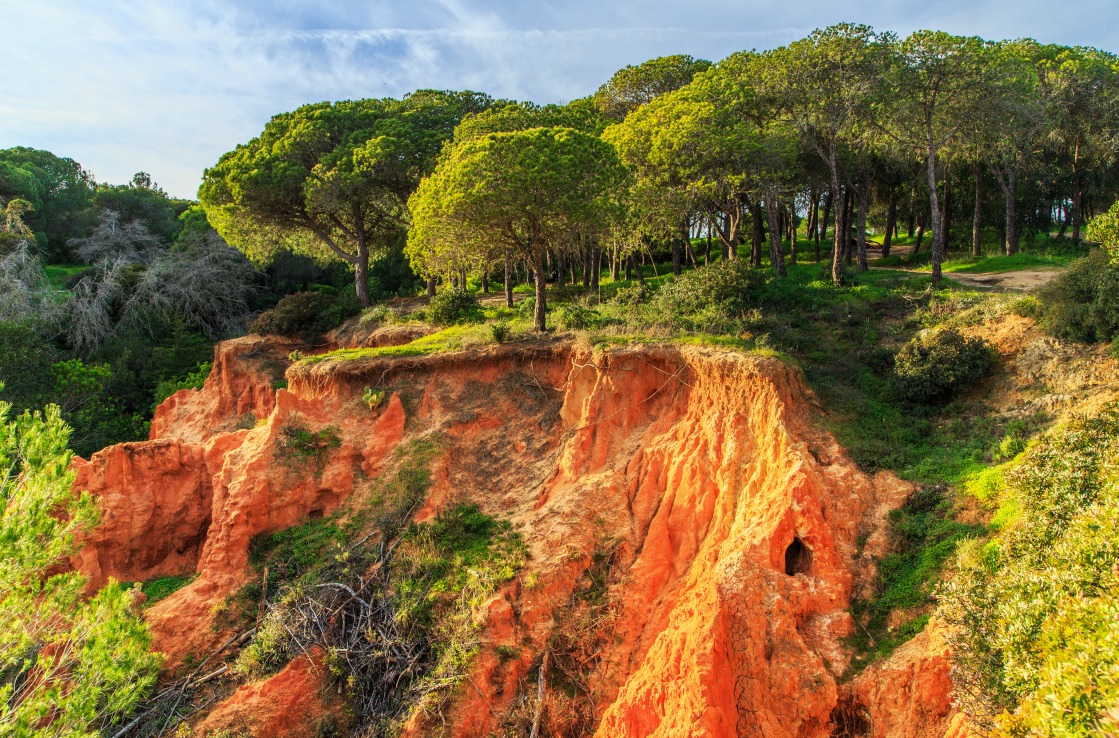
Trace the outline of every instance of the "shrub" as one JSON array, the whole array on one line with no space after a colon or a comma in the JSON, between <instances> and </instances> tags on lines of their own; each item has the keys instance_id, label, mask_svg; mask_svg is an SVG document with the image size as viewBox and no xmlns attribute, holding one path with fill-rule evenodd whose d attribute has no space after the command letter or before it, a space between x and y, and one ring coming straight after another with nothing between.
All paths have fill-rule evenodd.
<instances>
[{"instance_id":1,"label":"shrub","mask_svg":"<svg viewBox=\"0 0 1119 738\"><path fill-rule=\"evenodd\" d=\"M341 439L334 427L327 427L315 432L298 425L289 425L282 428L282 446L286 452L285 458L294 464L300 465L309 461L314 461L317 470L321 471L330 452L338 448L341 444Z\"/></svg>"},{"instance_id":2,"label":"shrub","mask_svg":"<svg viewBox=\"0 0 1119 738\"><path fill-rule=\"evenodd\" d=\"M476 298L470 293L456 289L449 289L435 295L431 300L427 309L427 320L435 325L446 326L464 323L477 322L483 318L482 312Z\"/></svg>"},{"instance_id":3,"label":"shrub","mask_svg":"<svg viewBox=\"0 0 1119 738\"><path fill-rule=\"evenodd\" d=\"M159 382L156 387L154 401L153 410L169 397L179 391L185 389L201 389L212 368L212 362L202 362L197 366L196 370L180 377Z\"/></svg>"},{"instance_id":4,"label":"shrub","mask_svg":"<svg viewBox=\"0 0 1119 738\"><path fill-rule=\"evenodd\" d=\"M894 378L896 392L902 399L919 404L945 401L972 385L988 372L995 360L995 353L983 339L968 339L951 328L919 335L906 344L895 356Z\"/></svg>"},{"instance_id":5,"label":"shrub","mask_svg":"<svg viewBox=\"0 0 1119 738\"><path fill-rule=\"evenodd\" d=\"M1114 405L1093 418L1077 420L1036 441L1006 472L1004 497L1020 504L1020 515L989 542L974 541L960 548L955 575L942 590L939 614L949 626L953 680L957 687L956 698L977 727L1011 735L1093 735L1119 698L1119 641L1114 621L1119 612L1119 545L1113 532L1119 524L1119 496L1115 460L1119 451L1119 410Z\"/></svg>"},{"instance_id":6,"label":"shrub","mask_svg":"<svg viewBox=\"0 0 1119 738\"><path fill-rule=\"evenodd\" d=\"M1072 263L1068 269L1041 292L1041 321L1045 330L1058 338L1085 343L1111 340L1119 336L1119 265L1112 263L1107 253L1096 249L1086 257Z\"/></svg>"},{"instance_id":7,"label":"shrub","mask_svg":"<svg viewBox=\"0 0 1119 738\"><path fill-rule=\"evenodd\" d=\"M312 340L341 324L345 319L358 313L356 298L348 291L335 296L320 292L301 292L288 295L281 299L274 308L261 314L251 325L252 332L264 335L276 335Z\"/></svg>"},{"instance_id":8,"label":"shrub","mask_svg":"<svg viewBox=\"0 0 1119 738\"><path fill-rule=\"evenodd\" d=\"M561 306L557 312L557 318L562 327L569 330L586 330L601 327L602 323L602 316L595 310L575 304Z\"/></svg>"},{"instance_id":9,"label":"shrub","mask_svg":"<svg viewBox=\"0 0 1119 738\"><path fill-rule=\"evenodd\" d=\"M508 323L500 321L490 326L492 336L494 341L499 344L507 341L511 333L511 329Z\"/></svg>"},{"instance_id":10,"label":"shrub","mask_svg":"<svg viewBox=\"0 0 1119 738\"><path fill-rule=\"evenodd\" d=\"M728 313L739 313L748 308L752 292L766 283L764 273L754 268L744 259L734 259L703 266L670 281L661 288L654 301L668 311L674 311L681 314L695 314L715 306Z\"/></svg>"},{"instance_id":11,"label":"shrub","mask_svg":"<svg viewBox=\"0 0 1119 738\"><path fill-rule=\"evenodd\" d=\"M647 302L653 294L653 290L650 287L638 284L633 284L618 289L611 300L613 303L626 306L631 306L641 304Z\"/></svg>"}]
</instances>

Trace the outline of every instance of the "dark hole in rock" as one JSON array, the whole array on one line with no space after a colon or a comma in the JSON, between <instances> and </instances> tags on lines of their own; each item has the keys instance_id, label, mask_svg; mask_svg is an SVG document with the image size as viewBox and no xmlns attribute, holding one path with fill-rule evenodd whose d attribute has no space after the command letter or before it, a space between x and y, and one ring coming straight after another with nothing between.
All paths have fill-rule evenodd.
<instances>
[{"instance_id":1,"label":"dark hole in rock","mask_svg":"<svg viewBox=\"0 0 1119 738\"><path fill-rule=\"evenodd\" d=\"M810 549L798 538L794 538L786 550L785 555L785 571L787 575L792 576L799 573L809 574L812 562L812 554Z\"/></svg>"},{"instance_id":2,"label":"dark hole in rock","mask_svg":"<svg viewBox=\"0 0 1119 738\"><path fill-rule=\"evenodd\" d=\"M324 514L323 510L319 509L312 509L307 515L307 519L315 520L323 518Z\"/></svg>"}]
</instances>

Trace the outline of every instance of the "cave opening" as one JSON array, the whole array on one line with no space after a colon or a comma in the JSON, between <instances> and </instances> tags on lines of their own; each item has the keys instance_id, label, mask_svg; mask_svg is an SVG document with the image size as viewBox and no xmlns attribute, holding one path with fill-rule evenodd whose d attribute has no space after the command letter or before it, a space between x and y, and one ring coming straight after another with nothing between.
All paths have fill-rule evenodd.
<instances>
[{"instance_id":1,"label":"cave opening","mask_svg":"<svg viewBox=\"0 0 1119 738\"><path fill-rule=\"evenodd\" d=\"M791 577L799 573L806 574L810 573L812 561L812 552L798 537L794 537L793 541L788 546L785 553L785 573Z\"/></svg>"}]
</instances>

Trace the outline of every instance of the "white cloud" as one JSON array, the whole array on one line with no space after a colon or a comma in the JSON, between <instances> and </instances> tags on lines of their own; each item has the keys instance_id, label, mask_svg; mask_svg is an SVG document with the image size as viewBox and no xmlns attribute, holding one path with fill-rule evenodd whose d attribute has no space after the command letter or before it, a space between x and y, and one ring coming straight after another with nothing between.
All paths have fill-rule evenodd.
<instances>
[{"instance_id":1,"label":"white cloud","mask_svg":"<svg viewBox=\"0 0 1119 738\"><path fill-rule=\"evenodd\" d=\"M471 89L542 102L568 100L590 93L620 66L667 53L687 53L715 60L742 48L770 48L842 19L868 23L903 33L922 26L995 38L1031 35L1045 41L1119 47L1119 12L1111 4L1092 0L1065 3L1060 13L1038 0L1017 3L973 0L836 3L810 2L778 4L753 0L575 2L443 0L412 2L233 3L205 0L170 4L147 0L107 0L97 3L0 0L0 16L5 19L5 43L0 46L0 66L7 71L0 99L0 146L29 145L74 157L104 181L125 182L135 170L147 170L171 193L192 198L203 170L227 150L257 134L271 115L319 100L400 95L420 87Z\"/></svg>"}]
</instances>

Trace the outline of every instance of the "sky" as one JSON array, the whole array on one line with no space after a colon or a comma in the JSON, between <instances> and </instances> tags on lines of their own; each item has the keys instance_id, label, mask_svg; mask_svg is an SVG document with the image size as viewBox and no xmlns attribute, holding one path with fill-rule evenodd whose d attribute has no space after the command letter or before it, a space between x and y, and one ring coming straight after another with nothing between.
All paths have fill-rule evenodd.
<instances>
[{"instance_id":1,"label":"sky","mask_svg":"<svg viewBox=\"0 0 1119 738\"><path fill-rule=\"evenodd\" d=\"M101 0L0 0L0 149L18 145L45 149L81 162L100 182L123 183L143 169L174 197L194 198L203 172L225 152L259 134L271 116L312 102L402 95L419 88L479 90L498 97L562 103L591 93L620 68L662 55L684 53L716 61L738 50L775 48L840 20L863 23L904 35L922 27L992 39L1032 37L1044 42L1092 46L1119 52L1119 2L1112 0L865 0L858 1L667 0L454 0L281 2Z\"/></svg>"}]
</instances>

